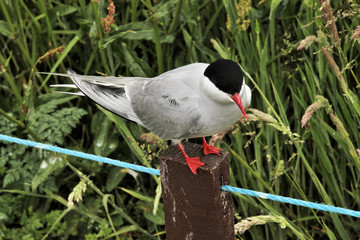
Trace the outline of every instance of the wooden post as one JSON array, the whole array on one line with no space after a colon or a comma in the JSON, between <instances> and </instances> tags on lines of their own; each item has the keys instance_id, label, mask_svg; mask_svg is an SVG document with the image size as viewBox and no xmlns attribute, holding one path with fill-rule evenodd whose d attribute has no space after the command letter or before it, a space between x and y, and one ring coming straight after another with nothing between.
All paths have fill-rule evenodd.
<instances>
[{"instance_id":1,"label":"wooden post","mask_svg":"<svg viewBox=\"0 0 360 240\"><path fill-rule=\"evenodd\" d=\"M184 142L185 152L191 157L201 156L201 161L207 165L199 168L196 176L192 173L186 163L184 158L176 146L169 147L159 158L161 175L162 195L164 204L166 235L169 240L183 239L194 240L202 239L211 240L235 240L232 194L228 192L221 191L219 186L230 183L228 153L224 151L222 156L212 155L203 156L200 145Z\"/></svg>"}]
</instances>

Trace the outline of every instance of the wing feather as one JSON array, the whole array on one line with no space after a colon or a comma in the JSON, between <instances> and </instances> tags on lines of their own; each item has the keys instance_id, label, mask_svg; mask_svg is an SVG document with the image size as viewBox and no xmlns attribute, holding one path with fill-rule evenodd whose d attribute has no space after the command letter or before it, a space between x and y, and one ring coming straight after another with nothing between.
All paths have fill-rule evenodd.
<instances>
[{"instance_id":1,"label":"wing feather","mask_svg":"<svg viewBox=\"0 0 360 240\"><path fill-rule=\"evenodd\" d=\"M193 88L192 88L185 84L182 80L175 76L167 76L167 78L159 78L145 81L133 81L127 84L125 89L131 100L131 106L136 114L143 123L145 127L163 139L181 139L193 136L195 132L199 132L205 127L199 124L200 114L199 108L200 104L199 94L196 93L197 82L193 83Z\"/></svg>"}]
</instances>

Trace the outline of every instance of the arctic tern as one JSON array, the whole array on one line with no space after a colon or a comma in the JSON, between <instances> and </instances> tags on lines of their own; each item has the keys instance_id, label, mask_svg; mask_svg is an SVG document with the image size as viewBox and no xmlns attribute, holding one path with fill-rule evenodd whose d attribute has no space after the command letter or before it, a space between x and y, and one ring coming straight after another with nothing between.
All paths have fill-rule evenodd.
<instances>
[{"instance_id":1,"label":"arctic tern","mask_svg":"<svg viewBox=\"0 0 360 240\"><path fill-rule=\"evenodd\" d=\"M130 120L146 128L164 140L170 140L176 145L183 155L191 171L196 174L197 168L204 165L199 156L192 158L187 155L181 142L183 139L202 137L203 142L202 146L204 154L220 154L220 149L207 144L205 137L221 132L233 125L242 115L246 118L245 108L249 106L251 101L251 90L245 83L243 73L238 64L231 60L221 59L210 64L204 63L194 63L168 71L154 78L132 77L111 77L79 75L69 69L67 74L55 73L43 73L61 76L70 77L74 84L66 84L52 85L52 87L67 87L76 88L81 91L73 94L87 96L104 108L122 117Z\"/></svg>"}]
</instances>

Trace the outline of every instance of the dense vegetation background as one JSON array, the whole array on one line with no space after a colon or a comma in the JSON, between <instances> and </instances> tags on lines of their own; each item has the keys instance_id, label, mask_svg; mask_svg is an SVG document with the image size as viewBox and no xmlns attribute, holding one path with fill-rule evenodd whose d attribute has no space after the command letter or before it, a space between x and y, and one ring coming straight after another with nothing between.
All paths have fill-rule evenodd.
<instances>
[{"instance_id":1,"label":"dense vegetation background","mask_svg":"<svg viewBox=\"0 0 360 240\"><path fill-rule=\"evenodd\" d=\"M158 154L167 144L136 125L101 109L87 98L55 93L50 84L69 83L69 79L38 75L37 71L65 72L69 68L83 74L97 74L152 77L165 71L194 62L211 62L220 58L236 59L247 73L246 82L252 88L253 98L247 121L242 120L216 144L230 152L232 185L356 210L360 210L360 162L358 154L360 146L359 56L360 52L360 6L358 1L338 1L316 0L296 1L264 0L260 1L240 0L173 0L167 1L133 0L95 1L75 0L71 1L41 0L36 1L14 0L0 2L0 133L100 155L156 168ZM8 143L0 142L0 239L165 239L159 177L153 176L90 161ZM360 219L238 195L234 195L235 215L241 239L360 239Z\"/></svg>"}]
</instances>

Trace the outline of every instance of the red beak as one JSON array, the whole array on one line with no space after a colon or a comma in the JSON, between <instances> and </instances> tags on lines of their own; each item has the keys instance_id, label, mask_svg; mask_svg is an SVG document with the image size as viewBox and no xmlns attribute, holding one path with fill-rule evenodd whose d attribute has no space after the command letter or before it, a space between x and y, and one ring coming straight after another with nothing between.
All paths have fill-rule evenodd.
<instances>
[{"instance_id":1,"label":"red beak","mask_svg":"<svg viewBox=\"0 0 360 240\"><path fill-rule=\"evenodd\" d=\"M242 104L241 99L238 93L236 93L232 96L230 96L232 99L238 106L242 112L245 118L247 118L245 111Z\"/></svg>"}]
</instances>

